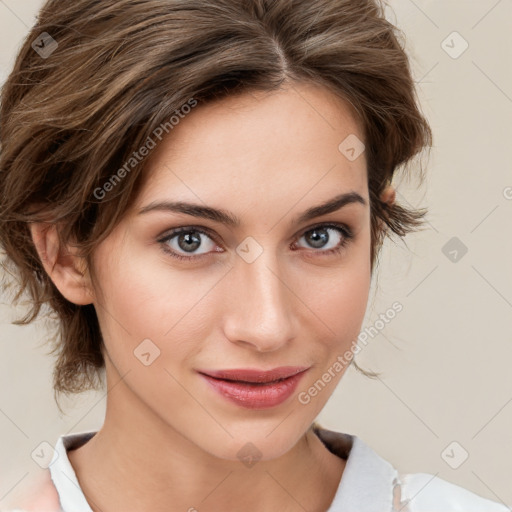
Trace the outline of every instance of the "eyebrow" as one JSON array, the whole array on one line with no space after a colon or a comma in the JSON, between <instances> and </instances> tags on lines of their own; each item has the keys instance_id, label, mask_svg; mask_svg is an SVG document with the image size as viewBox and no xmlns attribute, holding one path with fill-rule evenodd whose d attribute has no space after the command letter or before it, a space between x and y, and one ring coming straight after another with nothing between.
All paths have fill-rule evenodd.
<instances>
[{"instance_id":1,"label":"eyebrow","mask_svg":"<svg viewBox=\"0 0 512 512\"><path fill-rule=\"evenodd\" d=\"M225 210L212 208L207 206L179 201L175 202L165 201L153 202L139 210L138 215L156 211L162 211L174 213L180 213L210 220L235 228L240 226L241 222L239 218L230 212ZM367 202L361 195L355 192L349 192L338 195L331 199L317 206L311 207L301 214L294 220L298 223L303 223L320 216L335 212L350 204L358 203L366 206Z\"/></svg>"}]
</instances>

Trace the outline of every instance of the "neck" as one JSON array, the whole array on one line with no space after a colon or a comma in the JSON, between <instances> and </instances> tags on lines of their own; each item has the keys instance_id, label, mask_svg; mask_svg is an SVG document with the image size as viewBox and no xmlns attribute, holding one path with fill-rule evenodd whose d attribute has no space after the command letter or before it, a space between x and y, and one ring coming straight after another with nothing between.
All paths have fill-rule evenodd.
<instances>
[{"instance_id":1,"label":"neck","mask_svg":"<svg viewBox=\"0 0 512 512\"><path fill-rule=\"evenodd\" d=\"M109 392L104 425L98 433L82 447L69 452L69 458L85 496L94 512L109 512L115 510L131 511L150 510L154 512L180 510L193 512L207 509L212 512L239 509L251 512L274 510L291 511L324 511L328 509L339 484L345 464L344 460L330 452L311 429L302 436L292 449L276 459L259 461L250 467L236 461L220 459L204 451L163 421L139 402L137 406L132 406L127 395L129 391L121 381L114 391Z\"/></svg>"}]
</instances>

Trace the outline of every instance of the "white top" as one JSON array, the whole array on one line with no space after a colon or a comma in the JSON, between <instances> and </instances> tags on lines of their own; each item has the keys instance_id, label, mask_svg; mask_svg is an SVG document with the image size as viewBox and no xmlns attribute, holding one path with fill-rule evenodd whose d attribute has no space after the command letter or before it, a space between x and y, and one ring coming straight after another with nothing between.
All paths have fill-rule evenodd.
<instances>
[{"instance_id":1,"label":"white top","mask_svg":"<svg viewBox=\"0 0 512 512\"><path fill-rule=\"evenodd\" d=\"M347 460L345 468L335 496L327 512L498 512L512 512L507 506L484 498L461 487L427 473L401 474L388 462L382 458L357 436L330 431L319 427L314 430L330 451ZM57 443L49 469L50 475L41 496L51 490L55 495L52 512L93 512L83 494L67 455L69 449L79 447L95 435L97 431L89 431L60 436ZM8 512L36 511L43 502L38 503L36 498L27 509L12 509Z\"/></svg>"}]
</instances>

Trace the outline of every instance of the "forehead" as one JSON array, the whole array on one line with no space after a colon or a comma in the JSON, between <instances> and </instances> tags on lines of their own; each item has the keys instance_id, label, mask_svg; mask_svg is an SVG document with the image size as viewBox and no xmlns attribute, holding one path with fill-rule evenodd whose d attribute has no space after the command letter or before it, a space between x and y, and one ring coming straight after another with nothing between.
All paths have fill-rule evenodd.
<instances>
[{"instance_id":1,"label":"forehead","mask_svg":"<svg viewBox=\"0 0 512 512\"><path fill-rule=\"evenodd\" d=\"M363 150L364 135L352 107L325 88L308 84L296 84L273 92L247 92L198 106L185 116L157 146L150 156L142 189L135 206L139 207L150 199L200 200L210 204L232 204L237 201L255 205L263 199L282 202L285 195L290 201L311 192L321 198L333 195L334 188L340 192L354 190L367 197L366 158ZM347 145L359 144L356 150L362 153L356 158L346 153Z\"/></svg>"}]
</instances>

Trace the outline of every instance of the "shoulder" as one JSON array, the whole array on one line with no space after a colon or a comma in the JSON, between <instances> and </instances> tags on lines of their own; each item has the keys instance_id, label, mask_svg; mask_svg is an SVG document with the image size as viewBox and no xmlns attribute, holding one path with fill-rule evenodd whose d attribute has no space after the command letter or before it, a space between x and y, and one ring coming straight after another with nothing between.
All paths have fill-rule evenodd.
<instances>
[{"instance_id":1,"label":"shoulder","mask_svg":"<svg viewBox=\"0 0 512 512\"><path fill-rule=\"evenodd\" d=\"M30 476L28 481L21 484L19 489L13 493L12 497L6 500L7 504L2 504L0 508L0 512L61 512L60 500L56 489L51 478L50 471L47 469Z\"/></svg>"},{"instance_id":2,"label":"shoulder","mask_svg":"<svg viewBox=\"0 0 512 512\"><path fill-rule=\"evenodd\" d=\"M511 512L511 509L503 504L482 497L464 488L449 482L434 475L425 473L400 474L401 488L401 500L404 505L408 504L410 512L447 512L451 511L478 512Z\"/></svg>"}]
</instances>

